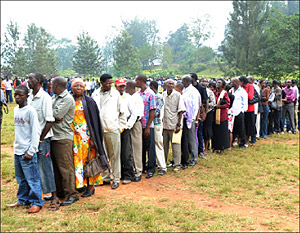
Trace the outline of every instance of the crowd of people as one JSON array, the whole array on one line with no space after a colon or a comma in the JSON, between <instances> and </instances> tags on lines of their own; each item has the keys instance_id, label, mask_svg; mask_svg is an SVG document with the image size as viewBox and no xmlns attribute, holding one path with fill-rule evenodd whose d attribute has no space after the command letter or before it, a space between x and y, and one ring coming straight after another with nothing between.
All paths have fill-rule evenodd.
<instances>
[{"instance_id":1,"label":"crowd of people","mask_svg":"<svg viewBox=\"0 0 300 233\"><path fill-rule=\"evenodd\" d=\"M59 76L48 79L40 73L31 73L23 83L16 84L14 95L17 105L14 110L15 138L14 146L15 174L19 185L17 195L18 201L8 207L30 206L29 213L38 213L46 201L50 201L47 210L54 211L63 206L71 205L79 200L79 195L83 198L95 195L95 186L110 185L112 189L117 189L121 183L125 185L141 181L143 172L149 180L156 172L162 177L168 170L177 173L196 165L199 159L206 159L209 152L222 153L226 150L231 150L235 144L242 149L255 144L256 140L263 140L275 133L295 133L300 124L296 120L299 113L299 92L295 80L287 80L281 83L275 80L270 83L263 79L258 82L251 76L243 76L226 80L222 78L208 80L202 77L199 81L196 73L191 73L178 80L173 78L154 80L150 80L143 74L137 75L135 79L119 78L114 81L111 75L103 74L98 81L79 78L70 79ZM89 177L85 171L86 164L96 158L102 171L97 174ZM5 87L13 86L15 82L4 81ZM11 95L8 89L6 96L8 102ZM51 195L42 197L42 193Z\"/></svg>"}]
</instances>

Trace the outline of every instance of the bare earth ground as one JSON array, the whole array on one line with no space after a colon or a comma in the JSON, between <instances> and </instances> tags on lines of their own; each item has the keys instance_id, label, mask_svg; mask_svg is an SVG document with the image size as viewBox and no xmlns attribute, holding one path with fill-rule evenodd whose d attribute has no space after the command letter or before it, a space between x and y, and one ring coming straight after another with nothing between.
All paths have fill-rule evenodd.
<instances>
[{"instance_id":1,"label":"bare earth ground","mask_svg":"<svg viewBox=\"0 0 300 233\"><path fill-rule=\"evenodd\" d=\"M84 200L92 202L100 197L105 201L109 197L113 196L116 200L120 200L121 202L150 203L162 207L166 206L173 202L186 202L187 200L192 203L195 207L218 213L231 214L241 217L250 217L256 220L255 221L252 226L257 231L261 231L266 232L271 230L261 222L272 221L279 223L275 226L281 229L290 229L295 232L299 232L299 215L293 214L289 214L281 210L277 210L260 207L261 206L252 207L242 204L233 204L221 202L217 197L212 198L204 193L191 192L190 187L184 184L183 179L172 176L153 177L149 181L144 174L141 182L135 183L133 182L128 185L122 185L116 190L112 190L109 185L98 187L96 187L95 195ZM288 187L281 187L280 189L299 196L299 189ZM2 145L1 151L13 154L13 148ZM297 140L291 140L287 141L278 141L278 143L294 144L298 144ZM15 188L11 181L10 183L2 183L7 189ZM39 214L46 217L49 213L44 207ZM268 143L268 141L259 140L263 143ZM56 214L62 214L61 211L57 211ZM251 231L246 226L245 231ZM192 171L198 167L188 169Z\"/></svg>"}]
</instances>

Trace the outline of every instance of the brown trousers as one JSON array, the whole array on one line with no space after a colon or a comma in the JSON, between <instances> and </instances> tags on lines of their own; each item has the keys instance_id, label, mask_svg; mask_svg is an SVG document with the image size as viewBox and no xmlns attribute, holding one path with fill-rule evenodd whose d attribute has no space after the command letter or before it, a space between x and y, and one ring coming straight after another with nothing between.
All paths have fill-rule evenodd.
<instances>
[{"instance_id":1,"label":"brown trousers","mask_svg":"<svg viewBox=\"0 0 300 233\"><path fill-rule=\"evenodd\" d=\"M51 141L51 145L52 159L55 178L56 187L56 191L58 196L63 196L75 198L78 198L78 192L76 189L75 176L75 172L73 154L72 146L74 141L66 139L64 140Z\"/></svg>"}]
</instances>

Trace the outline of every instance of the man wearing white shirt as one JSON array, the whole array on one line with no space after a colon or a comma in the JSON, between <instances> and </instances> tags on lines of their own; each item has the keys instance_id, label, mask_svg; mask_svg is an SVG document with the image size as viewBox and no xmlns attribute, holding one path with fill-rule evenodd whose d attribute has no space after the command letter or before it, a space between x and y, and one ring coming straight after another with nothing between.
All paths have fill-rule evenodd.
<instances>
[{"instance_id":1,"label":"man wearing white shirt","mask_svg":"<svg viewBox=\"0 0 300 233\"><path fill-rule=\"evenodd\" d=\"M128 93L131 97L129 104L131 111L134 115L128 120L128 123L132 121L133 125L131 129L131 138L133 155L134 161L135 173L135 177L134 182L138 182L141 181L142 169L143 169L142 156L142 132L143 134L142 128L141 119L144 115L144 105L142 97L137 93L135 91L136 85L135 81L128 80L126 88L126 93Z\"/></svg>"},{"instance_id":2,"label":"man wearing white shirt","mask_svg":"<svg viewBox=\"0 0 300 233\"><path fill-rule=\"evenodd\" d=\"M101 122L103 126L104 132L104 142L105 148L110 160L113 174L113 183L111 187L113 189L118 189L121 176L121 172L120 149L121 149L120 134L126 126L127 123L126 120L124 105L122 105L121 97L118 91L111 88L113 83L112 76L108 74L103 74L100 78L101 88L95 90L92 96L96 103L100 111L100 116ZM110 184L110 176L107 171L103 178L103 184Z\"/></svg>"},{"instance_id":3,"label":"man wearing white shirt","mask_svg":"<svg viewBox=\"0 0 300 233\"><path fill-rule=\"evenodd\" d=\"M239 147L241 148L245 148L246 138L245 130L244 117L244 112L246 112L248 108L248 95L246 91L240 86L240 82L237 78L233 78L231 81L232 87L232 93L234 96L234 101L233 101L231 109L233 113L234 119L233 134L233 138L234 138L239 135L240 140Z\"/></svg>"},{"instance_id":4,"label":"man wearing white shirt","mask_svg":"<svg viewBox=\"0 0 300 233\"><path fill-rule=\"evenodd\" d=\"M86 87L86 92L88 93L85 93L89 96L91 96L91 83L89 79L86 79L86 83L85 81Z\"/></svg>"},{"instance_id":5,"label":"man wearing white shirt","mask_svg":"<svg viewBox=\"0 0 300 233\"><path fill-rule=\"evenodd\" d=\"M193 87L192 83L192 79L190 75L185 75L182 79L182 83L184 87L183 92L183 98L185 105L186 111L183 115L183 129L181 145L182 155L181 160L182 168L184 169L188 168L188 165L193 166L197 163L198 156L198 152L196 143L195 132L195 125L198 124L198 120L200 115L200 111L201 97L197 89ZM189 156L189 148L191 152L191 157L190 162L188 162Z\"/></svg>"}]
</instances>

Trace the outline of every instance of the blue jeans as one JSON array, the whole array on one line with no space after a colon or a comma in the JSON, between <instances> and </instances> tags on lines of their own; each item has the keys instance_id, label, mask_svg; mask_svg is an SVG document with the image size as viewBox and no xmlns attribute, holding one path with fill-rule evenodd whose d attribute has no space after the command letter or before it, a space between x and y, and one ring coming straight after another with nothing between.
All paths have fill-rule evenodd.
<instances>
[{"instance_id":1,"label":"blue jeans","mask_svg":"<svg viewBox=\"0 0 300 233\"><path fill-rule=\"evenodd\" d=\"M22 155L16 155L14 156L15 168L15 174L17 181L19 185L17 194L18 202L19 204L24 205L32 204L32 206L38 206L42 207L44 203L44 202L41 198L41 184L40 177L38 169L37 160L37 154L34 154L34 155L31 160L25 162Z\"/></svg>"},{"instance_id":2,"label":"blue jeans","mask_svg":"<svg viewBox=\"0 0 300 233\"><path fill-rule=\"evenodd\" d=\"M198 147L198 153L199 155L202 151L203 153L203 122L199 121L199 123L197 129L197 133L198 145L197 149Z\"/></svg>"},{"instance_id":3,"label":"blue jeans","mask_svg":"<svg viewBox=\"0 0 300 233\"><path fill-rule=\"evenodd\" d=\"M13 101L12 94L12 90L6 90L6 102L8 103L12 103Z\"/></svg>"},{"instance_id":4,"label":"blue jeans","mask_svg":"<svg viewBox=\"0 0 300 233\"><path fill-rule=\"evenodd\" d=\"M261 136L265 138L266 136L267 138L268 128L268 119L269 111L269 107L270 106L266 105L261 106L263 107L263 111L261 119Z\"/></svg>"},{"instance_id":5,"label":"blue jeans","mask_svg":"<svg viewBox=\"0 0 300 233\"><path fill-rule=\"evenodd\" d=\"M39 145L37 156L38 167L41 180L42 190L43 190L43 194L51 193L56 191L56 187L53 169L52 159L51 158L50 151L51 143L50 138L48 138L43 140Z\"/></svg>"}]
</instances>

